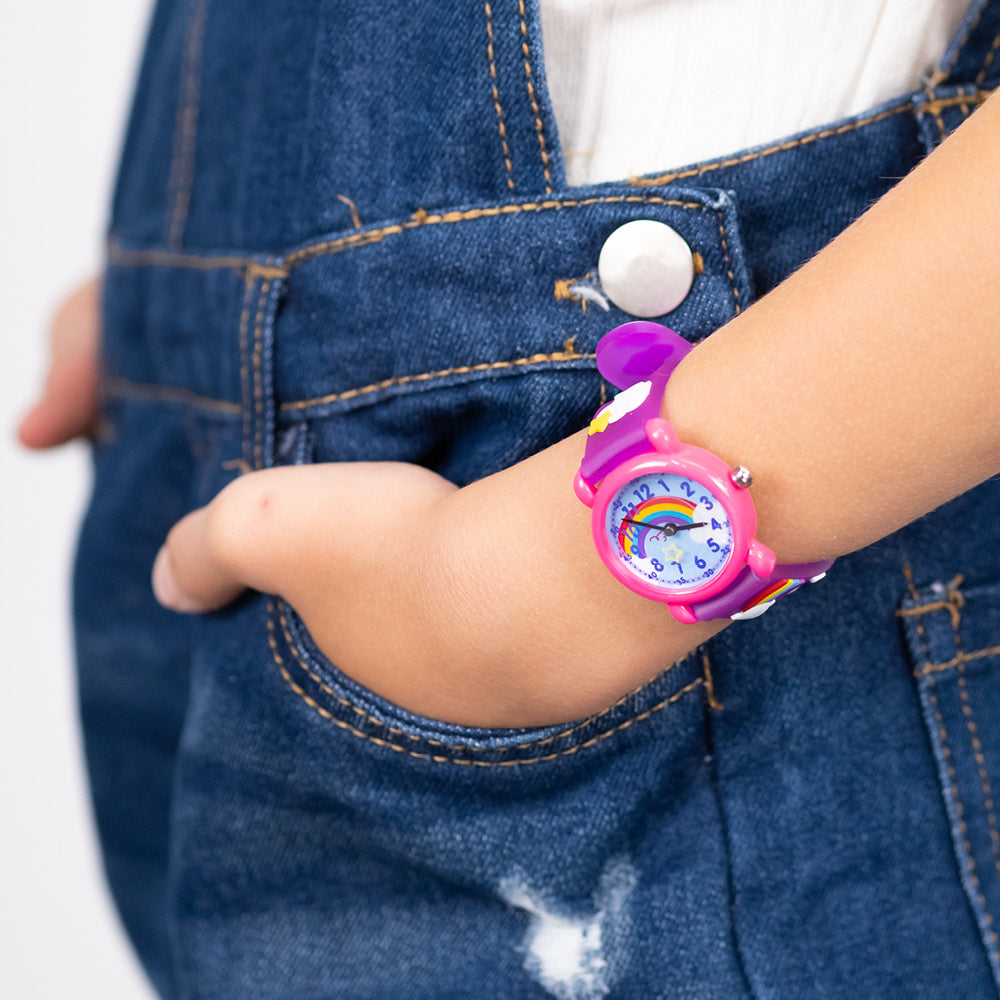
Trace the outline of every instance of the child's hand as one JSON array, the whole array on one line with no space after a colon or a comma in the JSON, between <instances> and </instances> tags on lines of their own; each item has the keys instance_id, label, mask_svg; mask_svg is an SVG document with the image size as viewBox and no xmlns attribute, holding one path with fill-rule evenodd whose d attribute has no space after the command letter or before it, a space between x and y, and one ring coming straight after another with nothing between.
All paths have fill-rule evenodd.
<instances>
[{"instance_id":1,"label":"child's hand","mask_svg":"<svg viewBox=\"0 0 1000 1000\"><path fill-rule=\"evenodd\" d=\"M396 463L352 463L282 468L247 474L230 485L210 505L185 517L171 532L154 571L154 588L162 603L179 611L203 611L223 607L247 586L284 597L302 617L320 649L352 678L411 711L449 721L488 726L533 725L567 721L599 711L685 654L721 627L721 623L681 627L663 606L634 595L611 578L592 548L588 511L573 495L572 474L584 446L578 435L506 471L460 490L427 469Z\"/></svg>"},{"instance_id":2,"label":"child's hand","mask_svg":"<svg viewBox=\"0 0 1000 1000\"><path fill-rule=\"evenodd\" d=\"M17 432L19 440L27 447L38 449L52 447L93 431L98 413L97 375L100 281L95 278L78 288L63 301L52 324L50 334L50 363L41 397L22 419Z\"/></svg>"}]
</instances>

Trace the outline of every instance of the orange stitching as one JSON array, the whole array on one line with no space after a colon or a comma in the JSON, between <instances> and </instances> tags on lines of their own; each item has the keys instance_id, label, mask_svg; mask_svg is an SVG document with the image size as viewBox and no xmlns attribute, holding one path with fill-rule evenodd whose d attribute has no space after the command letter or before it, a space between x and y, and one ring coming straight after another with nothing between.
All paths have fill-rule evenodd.
<instances>
[{"instance_id":1,"label":"orange stitching","mask_svg":"<svg viewBox=\"0 0 1000 1000\"><path fill-rule=\"evenodd\" d=\"M911 109L911 104L907 103L857 121L780 143L761 150L722 160L708 162L686 170L671 172L649 178L643 177L631 178L629 182L638 187L668 184L679 179L697 176L704 173L737 165L759 158L788 150L826 138L848 132L865 125L871 124Z\"/></svg>"},{"instance_id":2,"label":"orange stitching","mask_svg":"<svg viewBox=\"0 0 1000 1000\"><path fill-rule=\"evenodd\" d=\"M458 374L467 374L499 369L516 368L549 362L595 360L595 353L577 353L570 337L563 351L536 355L508 361L485 363L388 379L381 382L359 388L312 399L287 402L281 405L281 411L294 411L369 394L379 390L413 382L423 382ZM239 413L246 408L234 403L198 395L182 387L135 383L115 377L107 380L117 397L147 399L171 403L186 404L224 413ZM246 376L249 369L241 366L241 377Z\"/></svg>"},{"instance_id":3,"label":"orange stitching","mask_svg":"<svg viewBox=\"0 0 1000 1000\"><path fill-rule=\"evenodd\" d=\"M987 924L992 928L995 922L982 893L964 818L964 808L956 781L956 774L948 741L948 734L934 689L935 681L932 676L925 687L937 726L943 757L948 775L961 837L965 852L965 860L970 882L975 889L977 898L983 910ZM918 618L915 622L925 661L929 663L930 657L929 643L922 621ZM919 600L919 594L914 584L912 570L907 563L903 569L909 593L913 599ZM988 934L990 942L994 947L991 956L995 959L1000 957L996 947L998 939L996 932L991 929ZM974 654L963 654L967 658L972 658Z\"/></svg>"},{"instance_id":4,"label":"orange stitching","mask_svg":"<svg viewBox=\"0 0 1000 1000\"><path fill-rule=\"evenodd\" d=\"M986 811L995 869L1000 876L1000 839L991 783L978 730L974 718L965 678L964 662L959 666L958 687L974 756L976 760ZM956 642L960 641L956 635Z\"/></svg>"},{"instance_id":5,"label":"orange stitching","mask_svg":"<svg viewBox=\"0 0 1000 1000\"><path fill-rule=\"evenodd\" d=\"M940 106L935 106L931 112L939 133L938 138L939 144L946 137L947 131L941 112ZM931 108L933 104L928 104L927 107Z\"/></svg>"},{"instance_id":6,"label":"orange stitching","mask_svg":"<svg viewBox=\"0 0 1000 1000\"><path fill-rule=\"evenodd\" d=\"M254 341L252 360L254 376L254 413L255 417L254 438L254 468L260 469L263 465L264 408L261 366L263 341L263 321L267 298L270 288L270 281L264 280L258 298L258 308L255 320Z\"/></svg>"},{"instance_id":7,"label":"orange stitching","mask_svg":"<svg viewBox=\"0 0 1000 1000\"><path fill-rule=\"evenodd\" d=\"M200 395L183 388L132 383L114 376L103 376L102 387L109 397L187 404L208 410L230 414L239 414L242 408L237 404L222 400L218 400Z\"/></svg>"},{"instance_id":8,"label":"orange stitching","mask_svg":"<svg viewBox=\"0 0 1000 1000\"><path fill-rule=\"evenodd\" d=\"M180 246L188 213L193 175L201 80L201 58L207 11L207 0L196 0L187 32L182 60L182 82L175 126L174 153L168 184L168 192L173 194L173 212L167 240L169 246Z\"/></svg>"},{"instance_id":9,"label":"orange stitching","mask_svg":"<svg viewBox=\"0 0 1000 1000\"><path fill-rule=\"evenodd\" d=\"M953 643L958 656L963 658L958 670L958 689L974 756L976 760L988 825L996 872L1000 876L1000 833L998 829L992 789L985 758L974 717L965 676L965 662L960 630L961 619L960 610L964 605L964 599L957 587L961 584L961 577L957 577L949 587L949 595L952 599L956 612L952 617Z\"/></svg>"},{"instance_id":10,"label":"orange stitching","mask_svg":"<svg viewBox=\"0 0 1000 1000\"><path fill-rule=\"evenodd\" d=\"M360 230L362 226L359 214L356 205L353 200L342 194L337 194L336 198L346 205L349 209L353 225L356 230Z\"/></svg>"},{"instance_id":11,"label":"orange stitching","mask_svg":"<svg viewBox=\"0 0 1000 1000\"><path fill-rule=\"evenodd\" d=\"M530 102L535 119L535 126L543 167L543 171L546 184L546 193L551 193L552 189L548 155L540 112L532 80L532 76L524 0L519 0L520 23L526 82Z\"/></svg>"},{"instance_id":12,"label":"orange stitching","mask_svg":"<svg viewBox=\"0 0 1000 1000\"><path fill-rule=\"evenodd\" d=\"M996 55L998 48L1000 48L1000 33L998 33L992 44L988 54L980 71L975 80L977 87L983 83L989 69Z\"/></svg>"},{"instance_id":13,"label":"orange stitching","mask_svg":"<svg viewBox=\"0 0 1000 1000\"><path fill-rule=\"evenodd\" d=\"M736 282L730 258L726 239L722 212L718 212L719 226L719 231L723 253L727 268L727 273L730 280L732 292L734 300L735 314L738 315L741 311L741 303L739 289Z\"/></svg>"},{"instance_id":14,"label":"orange stitching","mask_svg":"<svg viewBox=\"0 0 1000 1000\"><path fill-rule=\"evenodd\" d=\"M287 603L281 600L278 615L285 642L299 666L321 689L340 704L365 720L385 729L398 737L448 749L482 753L495 752L496 748L452 743L410 733L388 724L336 692L310 667L291 632L286 613ZM542 746L564 738L599 721L655 680L679 666L684 660L679 660L669 666L654 678L628 692L604 710L546 738L526 742L501 748L505 750L519 750ZM272 620L278 605L273 601L269 601L269 614ZM269 627L273 629L273 624L269 620Z\"/></svg>"},{"instance_id":15,"label":"orange stitching","mask_svg":"<svg viewBox=\"0 0 1000 1000\"><path fill-rule=\"evenodd\" d=\"M900 609L895 612L896 617L915 617L935 611L944 610L948 610L953 616L955 613L955 607L949 600L937 600L914 608Z\"/></svg>"},{"instance_id":16,"label":"orange stitching","mask_svg":"<svg viewBox=\"0 0 1000 1000\"><path fill-rule=\"evenodd\" d=\"M703 652L702 660L704 681L707 701L710 708L717 711L722 711L724 707L715 697L714 684L709 654L707 647Z\"/></svg>"},{"instance_id":17,"label":"orange stitching","mask_svg":"<svg viewBox=\"0 0 1000 1000\"><path fill-rule=\"evenodd\" d=\"M249 316L251 296L256 279L248 272L245 277L244 299L239 323L238 346L240 361L241 409L242 418L241 441L242 460L248 465L251 432L250 417L250 387L248 337Z\"/></svg>"},{"instance_id":18,"label":"orange stitching","mask_svg":"<svg viewBox=\"0 0 1000 1000\"><path fill-rule=\"evenodd\" d=\"M908 101L889 109L862 119L784 142L739 156L716 161L709 161L686 170L674 171L652 177L630 177L630 184L638 187L663 185L678 180L741 164L763 157L786 151L823 139L843 134L901 113L912 111L912 103ZM930 102L921 110L933 113L942 108L973 100L980 105L992 91L981 91L975 95L962 95Z\"/></svg>"},{"instance_id":19,"label":"orange stitching","mask_svg":"<svg viewBox=\"0 0 1000 1000\"><path fill-rule=\"evenodd\" d=\"M957 60L972 33L978 25L985 9L985 4L980 9L976 16L970 24L965 34L957 45L951 58L946 66L936 71L929 82L930 86L938 85L947 79Z\"/></svg>"},{"instance_id":20,"label":"orange stitching","mask_svg":"<svg viewBox=\"0 0 1000 1000\"><path fill-rule=\"evenodd\" d=\"M994 920L982 891L970 842L968 838L968 829L964 819L965 811L958 786L950 748L948 744L948 733L933 688L933 680L928 687L928 694L941 742L942 752L950 784L950 790L954 800L956 817L964 851L964 859L970 883L973 887L978 901L983 911L987 923L992 928ZM991 929L988 934L989 940L994 947L993 954L997 958L996 946L998 938L996 932Z\"/></svg>"},{"instance_id":21,"label":"orange stitching","mask_svg":"<svg viewBox=\"0 0 1000 1000\"><path fill-rule=\"evenodd\" d=\"M287 269L279 266L264 265L254 262L250 262L247 268L247 275L251 277L274 278L287 278L289 273Z\"/></svg>"},{"instance_id":22,"label":"orange stitching","mask_svg":"<svg viewBox=\"0 0 1000 1000\"><path fill-rule=\"evenodd\" d=\"M507 767L547 762L562 756L569 756L589 748L634 725L651 717L656 713L668 707L704 682L700 676L690 683L656 705L634 717L580 744L549 754L532 758L496 761L456 758L440 755L420 753L409 748L363 732L345 721L337 718L305 692L292 678L278 649L271 617L268 621L268 642L275 662L284 680L298 697L323 718L356 737L413 758L426 760L436 763L448 763L471 767Z\"/></svg>"},{"instance_id":23,"label":"orange stitching","mask_svg":"<svg viewBox=\"0 0 1000 1000\"><path fill-rule=\"evenodd\" d=\"M700 202L645 195L615 195L582 199L550 200L431 214L421 209L408 221L365 232L357 233L312 245L290 254L285 260L285 267L260 265L251 257L202 255L154 249L128 250L113 242L109 246L109 262L122 266L159 266L208 270L221 268L252 269L255 274L271 277L287 277L291 268L315 257L380 242L389 236L426 225L451 224L524 212L536 212L584 207L596 204L647 204L690 209L706 209Z\"/></svg>"},{"instance_id":24,"label":"orange stitching","mask_svg":"<svg viewBox=\"0 0 1000 1000\"><path fill-rule=\"evenodd\" d=\"M150 266L159 266L202 270L223 269L227 268L243 270L253 265L253 259L248 257L200 255L189 253L182 254L168 250L127 250L112 240L108 247L108 260L112 265L137 267Z\"/></svg>"},{"instance_id":25,"label":"orange stitching","mask_svg":"<svg viewBox=\"0 0 1000 1000\"><path fill-rule=\"evenodd\" d=\"M512 191L515 187L512 175L512 166L503 111L500 103L494 54L494 36L492 22L492 13L490 4L486 1L485 8L488 40L487 51L490 73L492 94L498 121L498 129L501 140L507 176L507 185Z\"/></svg>"},{"instance_id":26,"label":"orange stitching","mask_svg":"<svg viewBox=\"0 0 1000 1000\"><path fill-rule=\"evenodd\" d=\"M993 922L986 900L981 891L981 884L976 871L976 865L964 818L965 812L957 782L956 772L953 764L947 729L942 715L934 688L934 679L928 682L926 689L936 725L955 809L960 834L965 853L964 859L970 882L991 926ZM930 660L929 643L922 622L918 621L917 628L925 660ZM912 576L906 567L903 572L907 575L908 583L912 590ZM991 941L995 946L997 938L995 932L990 931Z\"/></svg>"},{"instance_id":27,"label":"orange stitching","mask_svg":"<svg viewBox=\"0 0 1000 1000\"><path fill-rule=\"evenodd\" d=\"M280 408L282 412L296 411L315 406L346 400L376 392L391 387L434 380L450 376L521 367L550 362L577 360L595 360L596 354L584 354L578 353L574 350L534 355L508 361L482 363L474 365L458 367L413 375L395 377L362 387L310 399L283 403Z\"/></svg>"},{"instance_id":28,"label":"orange stitching","mask_svg":"<svg viewBox=\"0 0 1000 1000\"><path fill-rule=\"evenodd\" d=\"M936 673L944 672L966 663L982 658L993 656L1000 654L1000 646L993 646L970 653L963 653L954 657L950 660L937 663L926 662L923 667L913 673L914 677L921 678Z\"/></svg>"},{"instance_id":29,"label":"orange stitching","mask_svg":"<svg viewBox=\"0 0 1000 1000\"><path fill-rule=\"evenodd\" d=\"M392 235L427 225L451 224L524 212L532 212L584 207L595 204L620 204L624 203L655 204L691 209L705 209L706 205L693 201L644 196L615 195L584 199L548 200L432 214L422 210L405 222L391 225L379 229L338 238L309 246L289 255L284 261L289 268L317 256L336 253L345 249L377 243Z\"/></svg>"}]
</instances>

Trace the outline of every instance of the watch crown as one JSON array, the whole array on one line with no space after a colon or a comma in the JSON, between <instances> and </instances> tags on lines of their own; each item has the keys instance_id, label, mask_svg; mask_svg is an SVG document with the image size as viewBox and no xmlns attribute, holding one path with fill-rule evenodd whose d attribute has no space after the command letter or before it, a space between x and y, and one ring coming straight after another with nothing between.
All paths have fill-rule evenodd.
<instances>
[{"instance_id":1,"label":"watch crown","mask_svg":"<svg viewBox=\"0 0 1000 1000\"><path fill-rule=\"evenodd\" d=\"M742 489L746 489L752 484L753 480L752 474L748 468L741 465L733 467L730 471L730 476L731 480L736 487Z\"/></svg>"}]
</instances>

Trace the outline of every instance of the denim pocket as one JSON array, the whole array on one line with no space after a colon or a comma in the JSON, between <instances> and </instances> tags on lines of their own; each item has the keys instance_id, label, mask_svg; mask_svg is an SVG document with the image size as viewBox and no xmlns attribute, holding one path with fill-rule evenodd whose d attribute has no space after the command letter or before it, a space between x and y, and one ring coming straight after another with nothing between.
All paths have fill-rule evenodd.
<instances>
[{"instance_id":1,"label":"denim pocket","mask_svg":"<svg viewBox=\"0 0 1000 1000\"><path fill-rule=\"evenodd\" d=\"M700 689L707 684L697 653L667 668L663 673L594 716L557 725L526 728L482 728L446 723L409 712L348 677L320 651L297 613L281 599L268 601L267 621L268 643L275 666L287 684L308 708L335 727L353 737L416 759L477 769L543 764L593 749L637 726L667 714L674 704L684 699L701 703ZM628 734L627 743L637 736Z\"/></svg>"},{"instance_id":2,"label":"denim pocket","mask_svg":"<svg viewBox=\"0 0 1000 1000\"><path fill-rule=\"evenodd\" d=\"M625 696L596 716L545 727L517 728L485 728L454 725L411 713L350 678L324 654L293 607L279 597L268 601L267 614L268 644L274 663L286 683L312 710L347 733L413 757L477 767L543 763L596 746L620 732L661 713L706 683L699 656L693 655L668 667L657 677ZM331 439L335 441L343 421L329 420L320 424L295 424L282 435L277 452L280 460L299 465L328 460ZM445 388L443 405L458 413L467 402L464 387ZM371 411L381 423L391 419L405 426L407 415L381 416L378 411L393 404L384 401ZM397 404L418 410L435 405L406 397ZM552 376L538 371L530 378L543 382ZM503 422L499 422L498 436L503 436ZM540 387L530 396L537 397L544 391ZM457 419L458 426L467 425L468 420Z\"/></svg>"},{"instance_id":3,"label":"denim pocket","mask_svg":"<svg viewBox=\"0 0 1000 1000\"><path fill-rule=\"evenodd\" d=\"M1000 770L1000 584L964 588L960 575L949 582L936 582L923 588L912 587L900 610L925 724L934 754L960 876L996 980L1000 986L1000 955L997 920L1000 916L1000 810L997 799Z\"/></svg>"},{"instance_id":4,"label":"denim pocket","mask_svg":"<svg viewBox=\"0 0 1000 1000\"><path fill-rule=\"evenodd\" d=\"M317 422L321 460L402 458L427 464L461 484L506 466L582 427L601 401L593 350L605 331L634 317L615 307L600 290L596 266L604 240L625 222L647 217L671 226L687 241L699 266L689 295L664 321L690 340L702 339L741 310L751 295L732 197L720 190L606 185L537 201L448 207L316 239L282 258L288 281L275 326L274 384L280 423Z\"/></svg>"}]
</instances>

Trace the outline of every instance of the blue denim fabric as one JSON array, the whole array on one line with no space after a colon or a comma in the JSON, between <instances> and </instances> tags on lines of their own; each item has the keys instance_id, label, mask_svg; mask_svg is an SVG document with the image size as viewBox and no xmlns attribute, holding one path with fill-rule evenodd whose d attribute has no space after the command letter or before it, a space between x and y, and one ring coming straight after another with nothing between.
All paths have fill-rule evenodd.
<instances>
[{"instance_id":1,"label":"blue denim fabric","mask_svg":"<svg viewBox=\"0 0 1000 1000\"><path fill-rule=\"evenodd\" d=\"M574 299L569 285L593 273L604 238L628 219L658 218L680 231L704 264L688 297L665 321L692 341L707 336L829 241L968 115L1000 76L1000 4L978 1L925 89L852 119L721 160L620 183L568 189L546 87L535 3L437 4L162 0L154 17L115 197L104 305L105 439L97 445L95 491L79 544L76 596L80 697L94 800L109 879L125 924L163 998L463 998L977 998L997 995L1000 832L991 782L1000 771L1000 483L992 481L876 545L839 561L829 579L726 633L596 717L538 730L476 730L414 716L351 681L321 654L290 607L260 594L200 620L173 615L155 605L147 581L154 554L172 522L249 467L364 458L423 462L462 484L506 466L584 426L602 396L592 353L602 332L633 317Z\"/></svg>"}]
</instances>

